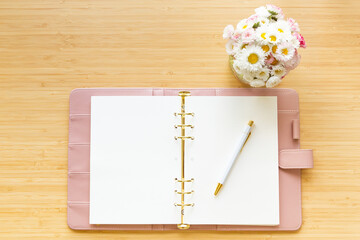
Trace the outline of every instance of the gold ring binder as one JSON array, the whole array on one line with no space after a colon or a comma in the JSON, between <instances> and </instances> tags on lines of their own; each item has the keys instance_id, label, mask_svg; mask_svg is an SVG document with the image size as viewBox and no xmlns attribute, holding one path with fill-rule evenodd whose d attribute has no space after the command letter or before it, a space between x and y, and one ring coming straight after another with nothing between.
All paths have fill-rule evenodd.
<instances>
[{"instance_id":1,"label":"gold ring binder","mask_svg":"<svg viewBox=\"0 0 360 240\"><path fill-rule=\"evenodd\" d=\"M174 113L175 116L179 115L183 116L184 115L189 115L194 116L194 113ZM188 96L190 96L189 94ZM180 94L180 93L179 92L179 94Z\"/></svg>"},{"instance_id":2,"label":"gold ring binder","mask_svg":"<svg viewBox=\"0 0 360 240\"><path fill-rule=\"evenodd\" d=\"M182 127L180 128L191 127L189 128L194 128L194 126L192 125L185 125L179 124L181 125L174 125L175 128Z\"/></svg>"},{"instance_id":3,"label":"gold ring binder","mask_svg":"<svg viewBox=\"0 0 360 240\"><path fill-rule=\"evenodd\" d=\"M174 136L175 140L179 139L179 138L183 140L188 139L194 140L194 137L190 136L175 136L175 138Z\"/></svg>"},{"instance_id":4,"label":"gold ring binder","mask_svg":"<svg viewBox=\"0 0 360 240\"><path fill-rule=\"evenodd\" d=\"M175 193L181 195L181 203L176 203L173 205L181 207L181 223L176 226L180 229L188 229L191 225L184 223L184 208L188 206L194 206L194 203L185 203L185 195L191 194L195 191L185 191L185 183L192 182L195 180L193 178L189 179L185 179L185 140L189 139L194 140L194 137L190 136L186 136L186 128L188 127L193 128L193 125L186 124L186 115L194 116L194 113L186 113L185 108L185 97L190 96L190 92L186 91L180 91L179 94L181 98L181 113L174 113L175 116L181 116L181 123L174 126L176 128L181 128L181 136L175 136L175 140L181 139L181 179L175 178L175 181L181 183L181 191L175 190Z\"/></svg>"},{"instance_id":5,"label":"gold ring binder","mask_svg":"<svg viewBox=\"0 0 360 240\"><path fill-rule=\"evenodd\" d=\"M185 206L189 206L193 207L194 205L194 203L188 204L180 204L176 203L173 205L177 206L181 206L184 207ZM185 223L181 224L177 224L180 225L188 225L190 228L190 225L188 224L183 224Z\"/></svg>"},{"instance_id":6,"label":"gold ring binder","mask_svg":"<svg viewBox=\"0 0 360 240\"><path fill-rule=\"evenodd\" d=\"M191 194L195 191L192 191L194 190L186 192L180 191L180 192L176 190L175 189L175 193L180 194Z\"/></svg>"},{"instance_id":7,"label":"gold ring binder","mask_svg":"<svg viewBox=\"0 0 360 240\"><path fill-rule=\"evenodd\" d=\"M175 178L175 181L178 182L194 182L194 178L192 178L189 180Z\"/></svg>"}]
</instances>

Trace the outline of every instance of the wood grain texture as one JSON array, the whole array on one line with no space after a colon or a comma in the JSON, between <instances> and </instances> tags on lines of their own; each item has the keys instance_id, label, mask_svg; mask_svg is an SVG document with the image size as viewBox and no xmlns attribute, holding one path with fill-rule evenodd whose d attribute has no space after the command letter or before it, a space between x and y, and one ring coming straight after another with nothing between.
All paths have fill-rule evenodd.
<instances>
[{"instance_id":1,"label":"wood grain texture","mask_svg":"<svg viewBox=\"0 0 360 240\"><path fill-rule=\"evenodd\" d=\"M297 19L309 48L301 51L302 61L299 67L288 75L280 87L296 89L300 95L302 148L314 149L315 169L303 171L303 226L298 232L194 232L82 232L70 230L66 224L67 178L68 101L70 91L75 88L86 87L243 87L232 75L228 67L222 34L224 27L252 14L253 9L266 3L265 1L244 1L226 0L202 1L158 0L154 1L108 0L99 1L63 0L1 0L0 5L0 239L240 239L360 239L360 47L360 17L359 12L360 2L356 0L324 0L268 1L283 8L286 15Z\"/></svg>"}]
</instances>

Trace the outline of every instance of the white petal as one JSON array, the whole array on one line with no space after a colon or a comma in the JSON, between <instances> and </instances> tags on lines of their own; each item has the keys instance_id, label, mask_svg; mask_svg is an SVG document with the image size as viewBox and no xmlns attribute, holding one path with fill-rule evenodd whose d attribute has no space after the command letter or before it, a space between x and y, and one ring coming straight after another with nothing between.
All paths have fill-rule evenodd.
<instances>
[{"instance_id":1,"label":"white petal","mask_svg":"<svg viewBox=\"0 0 360 240\"><path fill-rule=\"evenodd\" d=\"M265 82L262 80L254 80L249 83L251 87L261 87L265 86Z\"/></svg>"},{"instance_id":2,"label":"white petal","mask_svg":"<svg viewBox=\"0 0 360 240\"><path fill-rule=\"evenodd\" d=\"M243 79L247 81L248 82L249 82L253 81L255 76L253 75L255 74L245 71L244 71L243 75Z\"/></svg>"},{"instance_id":3,"label":"white petal","mask_svg":"<svg viewBox=\"0 0 360 240\"><path fill-rule=\"evenodd\" d=\"M256 14L262 17L265 17L266 18L270 16L271 15L267 9L263 6L255 9Z\"/></svg>"},{"instance_id":4,"label":"white petal","mask_svg":"<svg viewBox=\"0 0 360 240\"><path fill-rule=\"evenodd\" d=\"M228 54L229 55L233 55L234 53L235 46L236 42L232 40L228 40L228 43L227 41L225 48L226 46L226 51Z\"/></svg>"},{"instance_id":5,"label":"white petal","mask_svg":"<svg viewBox=\"0 0 360 240\"><path fill-rule=\"evenodd\" d=\"M231 25L229 25L225 27L223 34L223 39L227 39L231 38L231 37L234 32L234 27Z\"/></svg>"},{"instance_id":6,"label":"white petal","mask_svg":"<svg viewBox=\"0 0 360 240\"><path fill-rule=\"evenodd\" d=\"M266 81L266 86L267 88L271 88L277 86L281 81L282 80L278 77L274 76L272 78L271 76L267 82Z\"/></svg>"}]
</instances>

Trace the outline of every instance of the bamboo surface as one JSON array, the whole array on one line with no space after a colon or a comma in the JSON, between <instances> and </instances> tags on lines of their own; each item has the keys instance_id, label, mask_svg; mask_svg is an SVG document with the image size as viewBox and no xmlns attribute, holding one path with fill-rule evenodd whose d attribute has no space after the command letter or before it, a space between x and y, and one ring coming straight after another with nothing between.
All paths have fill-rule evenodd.
<instances>
[{"instance_id":1,"label":"bamboo surface","mask_svg":"<svg viewBox=\"0 0 360 240\"><path fill-rule=\"evenodd\" d=\"M232 0L197 1L163 0L152 1L110 0L97 1L65 0L1 0L0 5L0 239L223 239L309 239L360 239L360 38L360 2L355 0L238 1ZM300 96L302 148L314 149L314 169L304 170L302 175L303 227L297 232L126 232L73 231L67 227L67 158L69 95L71 89L85 87L175 87L179 88L216 87L244 87L232 74L228 66L222 31L227 24L236 24L240 19L250 16L255 8L270 2L282 7L287 17L292 17L298 21L309 48L301 49L302 61L297 69L291 72L279 87L296 89Z\"/></svg>"}]
</instances>

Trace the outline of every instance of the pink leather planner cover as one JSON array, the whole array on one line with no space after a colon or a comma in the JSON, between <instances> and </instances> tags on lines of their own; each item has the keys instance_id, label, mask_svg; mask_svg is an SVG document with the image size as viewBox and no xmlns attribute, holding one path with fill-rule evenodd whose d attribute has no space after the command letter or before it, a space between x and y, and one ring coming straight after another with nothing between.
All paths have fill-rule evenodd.
<instances>
[{"instance_id":1,"label":"pink leather planner cover","mask_svg":"<svg viewBox=\"0 0 360 240\"><path fill-rule=\"evenodd\" d=\"M192 225L189 230L248 231L270 231L295 230L299 229L302 223L301 204L301 169L313 167L312 150L300 150L300 132L299 111L298 94L293 89L262 89L240 88L202 88L200 89L185 89L191 91L191 96L277 96L278 102L279 183L280 201L280 224L276 226L254 226L232 225ZM77 230L178 230L176 225L159 224L139 225L89 225L90 155L90 109L91 96L176 96L181 89L153 88L119 88L99 89L74 89L70 95L69 138L68 147L68 227Z\"/></svg>"}]
</instances>

